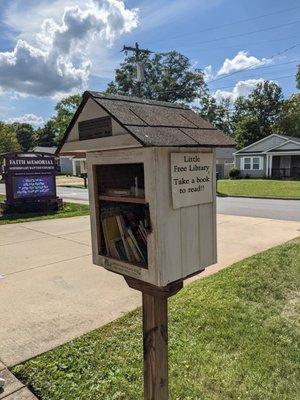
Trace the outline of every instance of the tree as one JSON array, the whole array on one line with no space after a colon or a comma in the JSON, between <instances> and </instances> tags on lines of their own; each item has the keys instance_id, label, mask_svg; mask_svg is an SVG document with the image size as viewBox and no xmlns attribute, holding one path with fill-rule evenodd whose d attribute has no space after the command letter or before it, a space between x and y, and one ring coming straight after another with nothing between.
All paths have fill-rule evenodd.
<instances>
[{"instance_id":1,"label":"tree","mask_svg":"<svg viewBox=\"0 0 300 400\"><path fill-rule=\"evenodd\" d=\"M237 121L234 126L234 138L236 142L236 148L240 149L249 145L261 139L262 136L261 127L258 119L254 116L247 115Z\"/></svg>"},{"instance_id":2,"label":"tree","mask_svg":"<svg viewBox=\"0 0 300 400\"><path fill-rule=\"evenodd\" d=\"M36 138L37 136L36 143L37 145L42 146L49 147L53 147L57 145L57 142L53 119L50 119L43 127L38 129L36 133Z\"/></svg>"},{"instance_id":3,"label":"tree","mask_svg":"<svg viewBox=\"0 0 300 400\"><path fill-rule=\"evenodd\" d=\"M222 100L219 104L215 98L207 94L208 95L203 95L201 99L199 99L201 105L198 111L201 116L223 132L229 135L232 133L232 112L230 103L229 99L227 100Z\"/></svg>"},{"instance_id":4,"label":"tree","mask_svg":"<svg viewBox=\"0 0 300 400\"><path fill-rule=\"evenodd\" d=\"M52 127L56 135L56 145L60 141L64 134L70 122L82 99L82 97L80 94L76 94L67 97L58 102L55 108L56 114L54 118L52 119L53 123Z\"/></svg>"},{"instance_id":5,"label":"tree","mask_svg":"<svg viewBox=\"0 0 300 400\"><path fill-rule=\"evenodd\" d=\"M11 125L6 124L2 122L0 122L0 155L1 153L12 152L16 152L21 150L20 144L18 142L17 138L16 133Z\"/></svg>"},{"instance_id":6,"label":"tree","mask_svg":"<svg viewBox=\"0 0 300 400\"><path fill-rule=\"evenodd\" d=\"M288 136L300 137L300 93L292 95L289 99L284 101L279 115L277 124L276 129L279 134L284 134Z\"/></svg>"},{"instance_id":7,"label":"tree","mask_svg":"<svg viewBox=\"0 0 300 400\"><path fill-rule=\"evenodd\" d=\"M19 143L22 151L27 151L30 149L32 149L35 143L35 132L33 128L30 124L26 123L13 123L12 126L16 133L16 136Z\"/></svg>"},{"instance_id":8,"label":"tree","mask_svg":"<svg viewBox=\"0 0 300 400\"><path fill-rule=\"evenodd\" d=\"M206 87L203 76L202 70L191 70L191 63L189 59L176 51L167 53L141 54L141 61L145 67L146 77L146 81L141 86L141 97L161 101L190 103L206 91ZM115 80L108 84L107 92L112 94L129 95L137 95L136 88L136 62L135 57L129 56L121 64L120 68L116 69L115 74Z\"/></svg>"},{"instance_id":9,"label":"tree","mask_svg":"<svg viewBox=\"0 0 300 400\"><path fill-rule=\"evenodd\" d=\"M248 98L240 97L235 101L235 112L233 116L233 121L234 137L239 136L238 142L241 147L243 142L246 146L275 132L276 126L283 103L283 98L282 89L274 82L266 81L258 84ZM248 131L246 129L254 129L254 132ZM244 137L241 136L244 131ZM239 132L237 135L237 128Z\"/></svg>"}]
</instances>

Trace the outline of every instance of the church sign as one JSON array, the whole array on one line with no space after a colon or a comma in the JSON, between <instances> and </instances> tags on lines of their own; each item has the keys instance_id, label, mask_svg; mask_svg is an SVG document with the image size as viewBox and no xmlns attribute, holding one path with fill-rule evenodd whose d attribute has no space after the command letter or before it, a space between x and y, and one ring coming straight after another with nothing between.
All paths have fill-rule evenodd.
<instances>
[{"instance_id":1,"label":"church sign","mask_svg":"<svg viewBox=\"0 0 300 400\"><path fill-rule=\"evenodd\" d=\"M10 153L4 155L3 174L5 180L6 190L6 201L2 208L6 211L10 212L17 211L21 212L24 211L55 210L59 208L61 204L61 200L56 197L56 186L55 181L56 169L55 156L44 153Z\"/></svg>"}]
</instances>

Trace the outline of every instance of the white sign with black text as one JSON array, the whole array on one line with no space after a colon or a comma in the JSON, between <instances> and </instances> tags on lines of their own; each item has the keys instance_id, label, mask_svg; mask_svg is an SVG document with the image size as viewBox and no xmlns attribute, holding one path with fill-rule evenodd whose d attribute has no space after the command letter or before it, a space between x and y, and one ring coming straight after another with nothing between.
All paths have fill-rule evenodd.
<instances>
[{"instance_id":1,"label":"white sign with black text","mask_svg":"<svg viewBox=\"0 0 300 400\"><path fill-rule=\"evenodd\" d=\"M171 169L172 191L173 207L177 208L201 204L209 203L213 201L213 174L213 153L171 153Z\"/></svg>"}]
</instances>

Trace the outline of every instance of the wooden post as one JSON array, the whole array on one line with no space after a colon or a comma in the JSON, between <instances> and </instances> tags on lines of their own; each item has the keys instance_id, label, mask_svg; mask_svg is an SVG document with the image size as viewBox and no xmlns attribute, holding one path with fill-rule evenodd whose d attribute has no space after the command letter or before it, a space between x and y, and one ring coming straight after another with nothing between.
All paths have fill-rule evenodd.
<instances>
[{"instance_id":1,"label":"wooden post","mask_svg":"<svg viewBox=\"0 0 300 400\"><path fill-rule=\"evenodd\" d=\"M165 287L159 287L125 276L126 283L132 288L142 292L143 306L143 334L144 356L144 400L168 400L168 308L168 298L178 292L183 286L183 280L177 281Z\"/></svg>"},{"instance_id":2,"label":"wooden post","mask_svg":"<svg viewBox=\"0 0 300 400\"><path fill-rule=\"evenodd\" d=\"M168 301L167 297L156 295L151 295L143 293L143 333L144 355L144 400L168 400L168 318L167 313Z\"/></svg>"}]
</instances>

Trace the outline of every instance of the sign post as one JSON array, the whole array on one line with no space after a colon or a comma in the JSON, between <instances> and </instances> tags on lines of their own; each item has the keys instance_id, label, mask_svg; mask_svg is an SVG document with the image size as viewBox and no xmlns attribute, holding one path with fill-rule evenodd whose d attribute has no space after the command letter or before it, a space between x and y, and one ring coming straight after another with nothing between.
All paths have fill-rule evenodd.
<instances>
[{"instance_id":1,"label":"sign post","mask_svg":"<svg viewBox=\"0 0 300 400\"><path fill-rule=\"evenodd\" d=\"M142 292L143 322L144 383L144 400L168 400L168 308L168 298L175 294L182 289L184 281L180 280L162 288L147 284L133 278L125 277L128 286Z\"/></svg>"},{"instance_id":2,"label":"sign post","mask_svg":"<svg viewBox=\"0 0 300 400\"><path fill-rule=\"evenodd\" d=\"M142 294L143 306L143 335L144 357L144 399L147 400L157 399L164 400L168 400L168 301L166 297L158 295L152 295L144 293Z\"/></svg>"}]
</instances>

